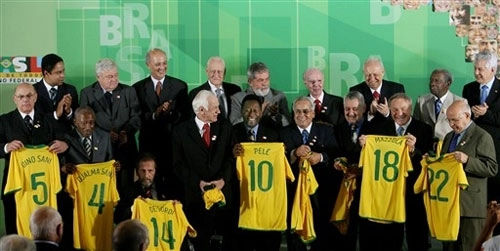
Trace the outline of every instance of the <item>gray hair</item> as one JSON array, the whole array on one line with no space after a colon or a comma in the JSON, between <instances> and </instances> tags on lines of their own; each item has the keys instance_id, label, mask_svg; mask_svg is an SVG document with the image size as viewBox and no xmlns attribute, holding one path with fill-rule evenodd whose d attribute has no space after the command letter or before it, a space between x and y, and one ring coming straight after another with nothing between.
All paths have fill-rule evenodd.
<instances>
[{"instance_id":1,"label":"gray hair","mask_svg":"<svg viewBox=\"0 0 500 251\"><path fill-rule=\"evenodd\" d=\"M142 223L138 220L126 220L117 225L113 233L113 250L117 251L140 250L149 244L148 231L147 227Z\"/></svg>"},{"instance_id":2,"label":"gray hair","mask_svg":"<svg viewBox=\"0 0 500 251\"><path fill-rule=\"evenodd\" d=\"M194 98L192 102L192 107L195 114L198 114L200 107L202 107L206 109L208 109L209 104L208 100L210 96L217 97L211 91L205 90L201 90Z\"/></svg>"},{"instance_id":3,"label":"gray hair","mask_svg":"<svg viewBox=\"0 0 500 251\"><path fill-rule=\"evenodd\" d=\"M12 235L7 235L1 238L0 241L0 250L5 251L36 251L36 247L34 241L22 236L15 234L10 234Z\"/></svg>"},{"instance_id":4,"label":"gray hair","mask_svg":"<svg viewBox=\"0 0 500 251\"><path fill-rule=\"evenodd\" d=\"M218 56L212 56L214 57L210 57L207 62L207 63L206 67L207 69L210 64L211 63L215 61L217 61L221 62L225 70L225 63L224 59Z\"/></svg>"},{"instance_id":5,"label":"gray hair","mask_svg":"<svg viewBox=\"0 0 500 251\"><path fill-rule=\"evenodd\" d=\"M256 62L252 64L251 64L248 69L247 74L248 79L255 79L255 75L258 73L269 71L268 67L262 62Z\"/></svg>"},{"instance_id":6,"label":"gray hair","mask_svg":"<svg viewBox=\"0 0 500 251\"><path fill-rule=\"evenodd\" d=\"M390 107L391 102L396 99L403 99L410 103L410 108L412 103L412 98L406 94L402 92L398 93L396 93L391 96L388 101L389 105L388 103L389 107Z\"/></svg>"},{"instance_id":7,"label":"gray hair","mask_svg":"<svg viewBox=\"0 0 500 251\"><path fill-rule=\"evenodd\" d=\"M482 51L478 53L477 53L475 57L475 64L476 64L480 61L486 61L486 67L488 68L492 68L496 69L498 65L497 57L496 53L493 53L489 51Z\"/></svg>"},{"instance_id":8,"label":"gray hair","mask_svg":"<svg viewBox=\"0 0 500 251\"><path fill-rule=\"evenodd\" d=\"M358 100L359 106L363 107L367 107L366 106L365 102L364 97L360 92L356 91L351 91L345 95L344 100L344 105L345 105L346 100Z\"/></svg>"},{"instance_id":9,"label":"gray hair","mask_svg":"<svg viewBox=\"0 0 500 251\"><path fill-rule=\"evenodd\" d=\"M313 68L309 68L304 71L303 75L303 79L304 81L306 80L306 76L312 72L319 72L323 77L324 79L324 75L323 73L320 69L312 67Z\"/></svg>"},{"instance_id":10,"label":"gray hair","mask_svg":"<svg viewBox=\"0 0 500 251\"><path fill-rule=\"evenodd\" d=\"M34 240L53 240L52 238L57 235L57 229L58 225L62 224L62 218L58 211L51 207L46 206L42 206L33 212L30 217L30 229Z\"/></svg>"},{"instance_id":11,"label":"gray hair","mask_svg":"<svg viewBox=\"0 0 500 251\"><path fill-rule=\"evenodd\" d=\"M379 56L371 55L365 60L364 65L365 68L367 64L372 63L378 63L383 71L385 69L381 58Z\"/></svg>"},{"instance_id":12,"label":"gray hair","mask_svg":"<svg viewBox=\"0 0 500 251\"><path fill-rule=\"evenodd\" d=\"M431 75L438 74L443 74L445 78L445 81L450 83L450 86L453 81L453 77L451 73L451 72L447 71L449 70L439 68L432 71Z\"/></svg>"},{"instance_id":13,"label":"gray hair","mask_svg":"<svg viewBox=\"0 0 500 251\"><path fill-rule=\"evenodd\" d=\"M160 53L164 54L168 61L168 59L166 53L166 52L159 48L154 48L150 50L146 53L146 57L145 58L147 64L150 60L151 56L151 54L156 53Z\"/></svg>"},{"instance_id":14,"label":"gray hair","mask_svg":"<svg viewBox=\"0 0 500 251\"><path fill-rule=\"evenodd\" d=\"M95 119L96 116L94 110L89 106L82 106L80 107L79 107L75 110L74 115L75 118L82 114L86 114L88 113L92 114Z\"/></svg>"},{"instance_id":15,"label":"gray hair","mask_svg":"<svg viewBox=\"0 0 500 251\"><path fill-rule=\"evenodd\" d=\"M98 76L104 71L113 70L117 69L117 66L114 61L108 58L104 58L97 61L95 68L96 72L96 76L97 74Z\"/></svg>"},{"instance_id":16,"label":"gray hair","mask_svg":"<svg viewBox=\"0 0 500 251\"><path fill-rule=\"evenodd\" d=\"M307 101L309 105L309 108L312 110L314 110L314 104L311 98L306 96L302 96L298 97L298 98L294 100L293 105L293 110L295 110L295 106L297 102L302 101Z\"/></svg>"}]
</instances>

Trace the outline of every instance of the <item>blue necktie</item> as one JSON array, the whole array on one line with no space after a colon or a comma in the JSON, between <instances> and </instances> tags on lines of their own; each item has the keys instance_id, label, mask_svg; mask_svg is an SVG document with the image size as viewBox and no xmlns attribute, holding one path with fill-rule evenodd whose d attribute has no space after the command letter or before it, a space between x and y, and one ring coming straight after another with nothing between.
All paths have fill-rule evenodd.
<instances>
[{"instance_id":1,"label":"blue necktie","mask_svg":"<svg viewBox=\"0 0 500 251\"><path fill-rule=\"evenodd\" d=\"M442 107L442 103L440 99L438 99L440 98L436 99L435 104L435 110L436 120L438 117Z\"/></svg>"},{"instance_id":2,"label":"blue necktie","mask_svg":"<svg viewBox=\"0 0 500 251\"><path fill-rule=\"evenodd\" d=\"M399 128L398 126L397 132L398 136L403 136L404 134L404 129L401 125Z\"/></svg>"},{"instance_id":3,"label":"blue necktie","mask_svg":"<svg viewBox=\"0 0 500 251\"><path fill-rule=\"evenodd\" d=\"M448 152L454 152L456 148L460 134L455 133L452 138L449 146Z\"/></svg>"},{"instance_id":4,"label":"blue necktie","mask_svg":"<svg viewBox=\"0 0 500 251\"><path fill-rule=\"evenodd\" d=\"M488 87L487 85L483 85L481 88L480 100L480 104L484 104L487 98L488 94Z\"/></svg>"},{"instance_id":5,"label":"blue necktie","mask_svg":"<svg viewBox=\"0 0 500 251\"><path fill-rule=\"evenodd\" d=\"M307 144L309 135L310 134L306 131L308 130L303 130L302 132L302 136L303 144Z\"/></svg>"}]
</instances>

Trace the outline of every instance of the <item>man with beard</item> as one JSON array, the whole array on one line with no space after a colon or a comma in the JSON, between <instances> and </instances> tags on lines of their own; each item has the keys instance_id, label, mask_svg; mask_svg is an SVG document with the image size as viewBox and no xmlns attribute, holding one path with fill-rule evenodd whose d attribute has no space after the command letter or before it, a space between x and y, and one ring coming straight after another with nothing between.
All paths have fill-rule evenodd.
<instances>
[{"instance_id":1,"label":"man with beard","mask_svg":"<svg viewBox=\"0 0 500 251\"><path fill-rule=\"evenodd\" d=\"M271 128L283 128L290 124L290 114L286 97L283 92L270 88L270 71L264 63L260 62L251 64L247 72L249 87L247 90L237 93L231 97L231 107L230 120L233 125L243 121L241 113L242 99L249 94L255 94L263 99L263 112L261 122L262 124Z\"/></svg>"}]
</instances>

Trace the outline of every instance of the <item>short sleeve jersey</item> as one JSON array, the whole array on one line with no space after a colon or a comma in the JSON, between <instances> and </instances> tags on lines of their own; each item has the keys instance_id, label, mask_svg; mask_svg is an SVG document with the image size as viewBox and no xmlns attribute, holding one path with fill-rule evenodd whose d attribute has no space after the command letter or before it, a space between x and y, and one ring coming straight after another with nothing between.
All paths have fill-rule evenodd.
<instances>
[{"instance_id":1,"label":"short sleeve jersey","mask_svg":"<svg viewBox=\"0 0 500 251\"><path fill-rule=\"evenodd\" d=\"M114 207L119 200L119 196L116 187L116 176L113 164L116 161L112 160L107 162L91 164L78 164L75 173L68 175L66 189L74 200L74 214L73 227L74 247L78 249L91 250L112 250L113 214Z\"/></svg>"},{"instance_id":2,"label":"short sleeve jersey","mask_svg":"<svg viewBox=\"0 0 500 251\"><path fill-rule=\"evenodd\" d=\"M291 228L299 235L302 240L307 243L315 240L316 236L313 219L312 207L310 199L310 195L314 194L318 188L318 184L313 172L310 162L307 160L301 159L299 163L300 169L299 175L297 183L297 187L292 207L291 224Z\"/></svg>"},{"instance_id":3,"label":"short sleeve jersey","mask_svg":"<svg viewBox=\"0 0 500 251\"><path fill-rule=\"evenodd\" d=\"M237 165L236 169L240 185L240 208L239 227L247 229L284 231L287 227L286 223L287 213L287 202L286 179L294 180L294 176L285 155L283 143L240 143L244 149L244 155L237 158Z\"/></svg>"},{"instance_id":4,"label":"short sleeve jersey","mask_svg":"<svg viewBox=\"0 0 500 251\"><path fill-rule=\"evenodd\" d=\"M57 209L57 204L56 193L62 189L60 176L58 155L49 151L47 146L42 146L27 146L11 153L8 176L4 193L15 192L15 196L17 216L16 222L18 234L26 237L31 238L31 233L29 227L29 221L31 213L41 206L49 206Z\"/></svg>"},{"instance_id":5,"label":"short sleeve jersey","mask_svg":"<svg viewBox=\"0 0 500 251\"><path fill-rule=\"evenodd\" d=\"M453 241L457 240L460 223L460 188L464 189L468 187L468 182L462 164L457 161L452 154L446 154L436 158L426 157L421 161L422 171L417 180L414 186L415 193L424 192L424 202L431 236L442 241Z\"/></svg>"},{"instance_id":6,"label":"short sleeve jersey","mask_svg":"<svg viewBox=\"0 0 500 251\"><path fill-rule=\"evenodd\" d=\"M149 244L147 251L180 250L184 238L187 231L191 237L196 237L196 232L189 223L184 213L180 202L175 202L171 200L167 201L162 201L147 199L135 199L132 209L132 219L137 219L143 223L148 228L149 236Z\"/></svg>"},{"instance_id":7,"label":"short sleeve jersey","mask_svg":"<svg viewBox=\"0 0 500 251\"><path fill-rule=\"evenodd\" d=\"M402 223L406 221L405 206L405 188L407 173L413 169L405 137L382 136L376 135L368 135L360 156L359 166L363 168L363 177L361 187L360 207L359 212L360 217L382 222L397 222Z\"/></svg>"}]
</instances>

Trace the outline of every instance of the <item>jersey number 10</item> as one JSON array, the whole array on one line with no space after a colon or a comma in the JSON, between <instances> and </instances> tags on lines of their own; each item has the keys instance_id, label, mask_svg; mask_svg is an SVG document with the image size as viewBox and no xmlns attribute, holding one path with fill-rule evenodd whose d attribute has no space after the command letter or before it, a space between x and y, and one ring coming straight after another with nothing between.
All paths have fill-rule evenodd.
<instances>
[{"instance_id":1,"label":"jersey number 10","mask_svg":"<svg viewBox=\"0 0 500 251\"><path fill-rule=\"evenodd\" d=\"M262 192L264 192L268 191L272 188L273 174L273 166L271 162L265 160L258 163L257 167L255 167L255 162L254 160L250 160L248 164L250 168L250 187L251 191L255 191L256 189L256 182L258 187ZM264 168L267 168L267 171L268 175L266 184L264 184L263 177Z\"/></svg>"}]
</instances>

